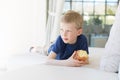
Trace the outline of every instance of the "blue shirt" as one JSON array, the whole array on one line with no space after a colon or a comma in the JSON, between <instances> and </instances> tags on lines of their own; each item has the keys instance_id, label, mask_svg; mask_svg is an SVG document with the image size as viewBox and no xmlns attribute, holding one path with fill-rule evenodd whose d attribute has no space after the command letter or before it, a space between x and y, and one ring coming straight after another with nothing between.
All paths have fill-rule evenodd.
<instances>
[{"instance_id":1,"label":"blue shirt","mask_svg":"<svg viewBox=\"0 0 120 80\"><path fill-rule=\"evenodd\" d=\"M77 40L75 44L68 44L64 43L61 37L62 36L58 36L58 37L55 43L51 45L49 49L48 48L48 53L50 53L52 51L56 53L57 55L56 59L61 60L67 59L72 55L74 51L79 50L84 50L88 52L86 53L90 53L88 51L88 46L86 37L83 35L81 35L77 37Z\"/></svg>"}]
</instances>

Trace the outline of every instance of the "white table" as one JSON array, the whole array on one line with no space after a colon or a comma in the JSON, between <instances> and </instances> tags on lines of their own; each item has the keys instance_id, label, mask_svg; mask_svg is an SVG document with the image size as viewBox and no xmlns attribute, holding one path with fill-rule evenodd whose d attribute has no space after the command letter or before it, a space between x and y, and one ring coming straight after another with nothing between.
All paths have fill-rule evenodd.
<instances>
[{"instance_id":1,"label":"white table","mask_svg":"<svg viewBox=\"0 0 120 80\"><path fill-rule=\"evenodd\" d=\"M0 75L0 80L118 80L118 75L114 73L109 73L98 70L93 69L84 67L70 67L60 66L56 66L41 64L39 65L34 65L28 66L12 71L10 71L2 75Z\"/></svg>"},{"instance_id":2,"label":"white table","mask_svg":"<svg viewBox=\"0 0 120 80\"><path fill-rule=\"evenodd\" d=\"M2 73L4 74L0 74L0 80L118 80L118 74L114 73L107 72L101 71L99 69L100 59L101 57L104 53L104 49L102 48L89 48L89 52L90 52L89 56L89 60L90 64L82 67L71 67L59 66L45 65L44 62L46 58L48 57L35 54L25 55L20 55L14 56L9 59L9 64L7 65L8 69L7 72Z\"/></svg>"}]
</instances>

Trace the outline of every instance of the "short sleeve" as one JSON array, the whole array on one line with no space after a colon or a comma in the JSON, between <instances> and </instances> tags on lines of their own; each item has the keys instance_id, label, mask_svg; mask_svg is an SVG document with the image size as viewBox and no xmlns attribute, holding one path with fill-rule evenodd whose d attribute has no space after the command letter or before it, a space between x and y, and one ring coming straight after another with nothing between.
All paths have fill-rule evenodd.
<instances>
[{"instance_id":1,"label":"short sleeve","mask_svg":"<svg viewBox=\"0 0 120 80\"><path fill-rule=\"evenodd\" d=\"M89 54L88 47L87 39L84 35L80 35L82 36L79 36L77 45L79 46L79 49L87 51L88 55Z\"/></svg>"},{"instance_id":2,"label":"short sleeve","mask_svg":"<svg viewBox=\"0 0 120 80\"><path fill-rule=\"evenodd\" d=\"M62 45L64 45L63 40L62 42L61 36L58 36L55 42L50 46L49 51L49 52L52 51L56 53L56 54L61 51L59 50L62 50Z\"/></svg>"}]
</instances>

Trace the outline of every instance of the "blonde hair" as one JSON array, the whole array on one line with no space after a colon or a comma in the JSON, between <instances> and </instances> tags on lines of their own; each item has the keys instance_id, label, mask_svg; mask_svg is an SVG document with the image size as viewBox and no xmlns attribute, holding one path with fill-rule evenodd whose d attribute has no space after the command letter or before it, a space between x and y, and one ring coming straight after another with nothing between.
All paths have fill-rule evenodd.
<instances>
[{"instance_id":1,"label":"blonde hair","mask_svg":"<svg viewBox=\"0 0 120 80\"><path fill-rule=\"evenodd\" d=\"M61 22L70 23L75 23L77 29L78 29L82 28L83 22L83 18L78 12L71 10L67 11L61 18Z\"/></svg>"}]
</instances>

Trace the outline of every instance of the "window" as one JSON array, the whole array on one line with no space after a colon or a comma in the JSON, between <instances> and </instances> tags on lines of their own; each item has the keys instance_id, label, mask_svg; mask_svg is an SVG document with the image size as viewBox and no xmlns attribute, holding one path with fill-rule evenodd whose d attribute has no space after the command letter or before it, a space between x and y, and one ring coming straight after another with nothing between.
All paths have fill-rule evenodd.
<instances>
[{"instance_id":1,"label":"window","mask_svg":"<svg viewBox=\"0 0 120 80\"><path fill-rule=\"evenodd\" d=\"M114 21L115 17L116 10L118 5L119 0L65 0L64 10L63 12L67 11L68 10L74 10L78 11L82 16L83 14L84 21L83 30L83 34L85 34L87 36L88 40L90 46L92 46L91 41L93 39L91 39L94 33L94 36L98 35L102 36L100 35L105 36L109 36L109 32L112 25ZM105 45L104 43L103 47Z\"/></svg>"}]
</instances>

